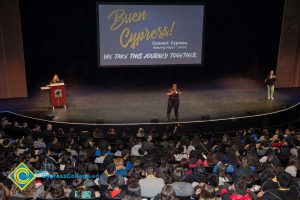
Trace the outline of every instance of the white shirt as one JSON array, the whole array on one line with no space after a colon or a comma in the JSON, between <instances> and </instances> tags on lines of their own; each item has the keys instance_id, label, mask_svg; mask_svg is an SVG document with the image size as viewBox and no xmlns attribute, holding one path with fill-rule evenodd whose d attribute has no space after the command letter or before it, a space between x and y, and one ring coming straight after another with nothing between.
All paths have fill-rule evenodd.
<instances>
[{"instance_id":1,"label":"white shirt","mask_svg":"<svg viewBox=\"0 0 300 200\"><path fill-rule=\"evenodd\" d=\"M140 156L140 153L139 155L138 151L142 146L142 144L136 144L138 145L134 145L131 149L131 156Z\"/></svg>"},{"instance_id":2,"label":"white shirt","mask_svg":"<svg viewBox=\"0 0 300 200\"><path fill-rule=\"evenodd\" d=\"M289 173L292 177L296 177L297 175L297 168L295 166L291 165L291 166L286 167L285 172Z\"/></svg>"},{"instance_id":3,"label":"white shirt","mask_svg":"<svg viewBox=\"0 0 300 200\"><path fill-rule=\"evenodd\" d=\"M102 164L104 162L105 156L101 156L96 158L95 157L94 163L98 164Z\"/></svg>"},{"instance_id":4,"label":"white shirt","mask_svg":"<svg viewBox=\"0 0 300 200\"><path fill-rule=\"evenodd\" d=\"M196 150L195 148L196 147L189 145L191 146L188 146L187 151L188 155L191 151Z\"/></svg>"},{"instance_id":5,"label":"white shirt","mask_svg":"<svg viewBox=\"0 0 300 200\"><path fill-rule=\"evenodd\" d=\"M165 185L164 180L161 178L151 177L147 177L143 179L138 180L141 187L141 196L143 197L150 198L154 197L162 191L162 189Z\"/></svg>"}]
</instances>

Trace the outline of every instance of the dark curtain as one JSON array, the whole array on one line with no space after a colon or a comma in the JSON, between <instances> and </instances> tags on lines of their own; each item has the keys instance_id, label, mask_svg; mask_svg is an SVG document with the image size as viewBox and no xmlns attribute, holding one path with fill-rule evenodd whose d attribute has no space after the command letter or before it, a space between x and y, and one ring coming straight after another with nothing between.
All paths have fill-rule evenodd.
<instances>
[{"instance_id":1,"label":"dark curtain","mask_svg":"<svg viewBox=\"0 0 300 200\"><path fill-rule=\"evenodd\" d=\"M20 18L19 9L19 5L18 0L1 0L0 3L0 98L8 98L27 97L27 88L25 70L24 57L22 39L22 34Z\"/></svg>"},{"instance_id":2,"label":"dark curtain","mask_svg":"<svg viewBox=\"0 0 300 200\"><path fill-rule=\"evenodd\" d=\"M278 80L277 87L285 88L286 87L300 87L300 0L286 0L284 12L284 16L283 20L280 46L279 50L277 70L277 76Z\"/></svg>"}]
</instances>

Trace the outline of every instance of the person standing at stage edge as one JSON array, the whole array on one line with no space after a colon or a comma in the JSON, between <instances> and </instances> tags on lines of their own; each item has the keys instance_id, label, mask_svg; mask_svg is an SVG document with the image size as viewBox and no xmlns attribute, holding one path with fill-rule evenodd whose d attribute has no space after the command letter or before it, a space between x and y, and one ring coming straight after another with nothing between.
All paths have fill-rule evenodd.
<instances>
[{"instance_id":1,"label":"person standing at stage edge","mask_svg":"<svg viewBox=\"0 0 300 200\"><path fill-rule=\"evenodd\" d=\"M265 80L266 86L267 86L267 90L268 100L270 99L274 100L274 93L275 85L274 87L276 80L276 75L275 77L274 72L272 69L269 74Z\"/></svg>"},{"instance_id":2,"label":"person standing at stage edge","mask_svg":"<svg viewBox=\"0 0 300 200\"><path fill-rule=\"evenodd\" d=\"M173 85L172 83L172 88L169 89L167 93L168 99L167 115L167 119L169 122L170 118L170 115L173 108L174 108L175 118L177 122L178 120L178 113L180 101L179 96L181 95L181 91L177 88L177 84L175 82Z\"/></svg>"}]
</instances>

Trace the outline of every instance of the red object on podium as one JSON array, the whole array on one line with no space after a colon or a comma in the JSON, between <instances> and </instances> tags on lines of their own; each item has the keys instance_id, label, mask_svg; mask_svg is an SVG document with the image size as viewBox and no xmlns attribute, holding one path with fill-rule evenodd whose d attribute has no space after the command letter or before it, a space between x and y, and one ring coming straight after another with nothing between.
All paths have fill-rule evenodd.
<instances>
[{"instance_id":1,"label":"red object on podium","mask_svg":"<svg viewBox=\"0 0 300 200\"><path fill-rule=\"evenodd\" d=\"M65 84L63 83L52 83L54 84L50 84L50 103L53 109L56 107L61 107L63 106L66 110L66 101L65 88Z\"/></svg>"}]
</instances>

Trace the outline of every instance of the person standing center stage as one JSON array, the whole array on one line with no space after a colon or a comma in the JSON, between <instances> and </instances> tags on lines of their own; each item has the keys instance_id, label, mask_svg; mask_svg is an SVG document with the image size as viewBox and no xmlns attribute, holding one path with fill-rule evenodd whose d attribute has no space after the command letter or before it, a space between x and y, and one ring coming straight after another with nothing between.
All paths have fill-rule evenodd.
<instances>
[{"instance_id":1,"label":"person standing center stage","mask_svg":"<svg viewBox=\"0 0 300 200\"><path fill-rule=\"evenodd\" d=\"M177 84L173 83L175 84L172 84L172 88L169 89L167 93L168 99L167 115L167 119L169 122L170 118L170 115L173 108L174 108L175 118L177 122L178 120L178 113L180 101L179 96L181 95L181 91L177 88Z\"/></svg>"},{"instance_id":2,"label":"person standing center stage","mask_svg":"<svg viewBox=\"0 0 300 200\"><path fill-rule=\"evenodd\" d=\"M272 69L265 80L265 83L267 87L267 97L268 95L267 99L270 100L268 99L274 100L274 93L275 85L274 87L276 80L276 75L275 77L274 72Z\"/></svg>"}]
</instances>

